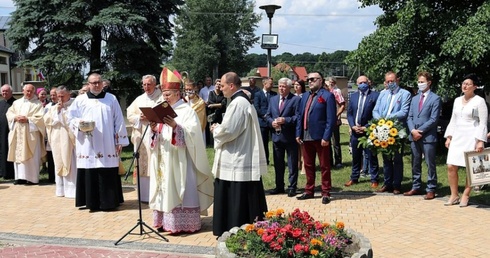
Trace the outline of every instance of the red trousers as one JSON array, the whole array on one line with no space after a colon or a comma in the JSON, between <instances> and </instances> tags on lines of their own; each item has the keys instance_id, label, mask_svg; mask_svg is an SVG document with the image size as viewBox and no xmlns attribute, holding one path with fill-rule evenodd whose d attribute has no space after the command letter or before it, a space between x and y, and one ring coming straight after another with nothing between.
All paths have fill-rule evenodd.
<instances>
[{"instance_id":1,"label":"red trousers","mask_svg":"<svg viewBox=\"0 0 490 258\"><path fill-rule=\"evenodd\" d=\"M305 193L308 194L314 194L315 180L316 173L315 168L315 161L317 153L319 158L321 173L321 180L322 196L330 196L331 185L330 154L331 150L330 146L321 147L321 140L316 141L304 141L302 147L302 151L303 159L307 181L306 180Z\"/></svg>"}]
</instances>

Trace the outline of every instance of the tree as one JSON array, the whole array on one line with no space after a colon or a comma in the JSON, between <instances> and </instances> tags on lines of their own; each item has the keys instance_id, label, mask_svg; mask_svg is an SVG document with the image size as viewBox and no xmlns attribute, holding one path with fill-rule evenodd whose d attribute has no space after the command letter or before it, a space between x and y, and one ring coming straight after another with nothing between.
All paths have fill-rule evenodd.
<instances>
[{"instance_id":1,"label":"tree","mask_svg":"<svg viewBox=\"0 0 490 258\"><path fill-rule=\"evenodd\" d=\"M456 94L460 90L453 86L460 84L464 75L475 71L484 81L489 81L490 77L489 63L490 59L490 1L481 0L469 1L443 0L428 1L420 0L361 0L363 7L377 4L383 9L384 13L376 19L377 31L362 39L357 49L348 55L347 60L350 66L360 66L362 71L376 81L382 81L385 73L390 70L397 71L404 85L414 85L417 71L427 70L433 73L434 80L439 92L446 95Z\"/></svg>"},{"instance_id":2,"label":"tree","mask_svg":"<svg viewBox=\"0 0 490 258\"><path fill-rule=\"evenodd\" d=\"M233 71L239 74L245 74L250 70L245 61L246 52L259 38L253 33L261 17L253 12L254 1L246 0L211 0L207 1L195 0L187 0L181 11L175 20L176 25L175 32L175 49L171 63L180 71L188 71L191 78L197 81L208 75L219 76L228 71Z\"/></svg>"},{"instance_id":3,"label":"tree","mask_svg":"<svg viewBox=\"0 0 490 258\"><path fill-rule=\"evenodd\" d=\"M121 82L119 88L126 86L136 88L141 92L138 82L144 74L159 74L161 61L167 53L165 49L165 43L170 41L172 34L169 16L177 12L177 7L182 4L183 0L152 1L146 0L130 1L112 0L84 1L80 0L70 1L46 0L14 0L17 9L13 12L7 36L12 43L15 50L24 53L29 50L19 65L42 68L49 77L52 85L64 84L69 85L73 83L75 78L87 67L89 71L107 72L104 77Z\"/></svg>"}]
</instances>

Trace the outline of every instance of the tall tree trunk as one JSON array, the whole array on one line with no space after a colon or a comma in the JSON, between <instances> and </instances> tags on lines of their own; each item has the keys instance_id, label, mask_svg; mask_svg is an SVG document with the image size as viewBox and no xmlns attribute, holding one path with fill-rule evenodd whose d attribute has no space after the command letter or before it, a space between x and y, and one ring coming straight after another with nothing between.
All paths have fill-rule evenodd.
<instances>
[{"instance_id":1,"label":"tall tree trunk","mask_svg":"<svg viewBox=\"0 0 490 258\"><path fill-rule=\"evenodd\" d=\"M94 72L101 72L103 67L102 68L101 57L101 40L102 42L101 28L99 27L93 27L92 29L91 27L91 32L92 36L90 50L90 68L89 73Z\"/></svg>"}]
</instances>

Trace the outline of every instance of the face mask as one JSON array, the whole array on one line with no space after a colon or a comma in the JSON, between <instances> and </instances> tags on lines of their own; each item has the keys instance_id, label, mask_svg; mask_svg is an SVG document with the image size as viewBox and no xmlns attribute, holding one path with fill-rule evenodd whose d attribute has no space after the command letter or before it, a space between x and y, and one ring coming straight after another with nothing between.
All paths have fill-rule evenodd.
<instances>
[{"instance_id":1,"label":"face mask","mask_svg":"<svg viewBox=\"0 0 490 258\"><path fill-rule=\"evenodd\" d=\"M392 82L388 84L388 88L390 91L394 91L397 87L398 86L396 82Z\"/></svg>"},{"instance_id":2,"label":"face mask","mask_svg":"<svg viewBox=\"0 0 490 258\"><path fill-rule=\"evenodd\" d=\"M358 85L358 89L363 93L367 91L369 87L370 86L366 83L362 83Z\"/></svg>"},{"instance_id":3,"label":"face mask","mask_svg":"<svg viewBox=\"0 0 490 258\"><path fill-rule=\"evenodd\" d=\"M418 83L418 88L420 91L424 91L426 90L428 86L427 83Z\"/></svg>"}]
</instances>

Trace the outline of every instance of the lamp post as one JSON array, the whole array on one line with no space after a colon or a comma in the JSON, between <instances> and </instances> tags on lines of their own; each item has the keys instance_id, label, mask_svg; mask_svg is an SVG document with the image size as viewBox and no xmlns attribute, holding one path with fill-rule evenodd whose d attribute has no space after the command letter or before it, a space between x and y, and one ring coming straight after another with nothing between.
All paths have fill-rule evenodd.
<instances>
[{"instance_id":1,"label":"lamp post","mask_svg":"<svg viewBox=\"0 0 490 258\"><path fill-rule=\"evenodd\" d=\"M272 49L277 49L278 45L277 44L278 40L277 42L278 35L273 35L272 32L272 18L274 14L276 9L280 9L281 7L282 6L274 5L263 5L258 8L265 10L266 14L269 19L269 34L263 34L262 37L262 44L261 46L263 49L267 49L267 58L268 76L270 79L271 75L271 53Z\"/></svg>"}]
</instances>

